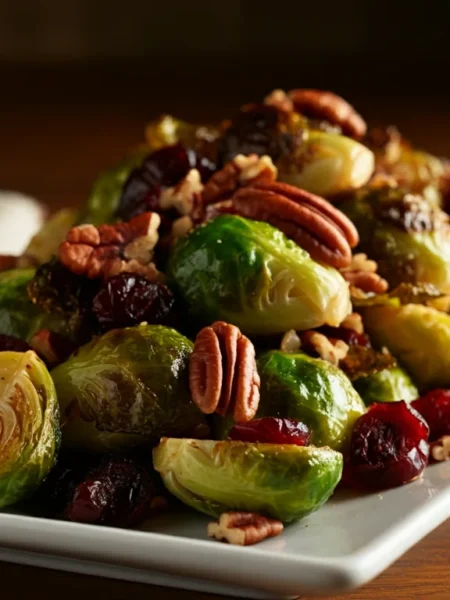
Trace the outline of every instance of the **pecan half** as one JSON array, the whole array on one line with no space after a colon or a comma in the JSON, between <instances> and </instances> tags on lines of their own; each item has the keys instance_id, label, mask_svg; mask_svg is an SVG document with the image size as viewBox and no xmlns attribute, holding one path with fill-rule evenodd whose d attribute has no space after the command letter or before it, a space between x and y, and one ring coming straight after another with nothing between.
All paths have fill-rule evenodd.
<instances>
[{"instance_id":1,"label":"pecan half","mask_svg":"<svg viewBox=\"0 0 450 600\"><path fill-rule=\"evenodd\" d=\"M83 225L72 228L67 235L66 241L61 244L59 250L59 257L62 264L75 274L86 276L91 279L100 278L108 278L123 272L134 272L153 280L157 277L158 272L152 260L154 248L158 240L158 228L160 224L160 216L156 213L148 212L134 218L129 222L112 225L101 225L97 227L90 225Z\"/></svg>"},{"instance_id":2,"label":"pecan half","mask_svg":"<svg viewBox=\"0 0 450 600\"><path fill-rule=\"evenodd\" d=\"M450 460L450 435L445 435L430 444L430 454L433 459L438 462L446 461Z\"/></svg>"},{"instance_id":3,"label":"pecan half","mask_svg":"<svg viewBox=\"0 0 450 600\"><path fill-rule=\"evenodd\" d=\"M331 92L313 89L295 89L288 92L288 97L292 102L295 110L312 119L324 120L334 125L338 125L346 135L359 139L365 136L367 129L366 123L359 113L345 100L341 97Z\"/></svg>"},{"instance_id":4,"label":"pecan half","mask_svg":"<svg viewBox=\"0 0 450 600\"><path fill-rule=\"evenodd\" d=\"M244 546L258 543L269 537L274 537L280 535L284 528L282 523L278 520L269 518L250 512L228 512L222 514L217 522L210 523L207 530L208 536L231 544Z\"/></svg>"},{"instance_id":5,"label":"pecan half","mask_svg":"<svg viewBox=\"0 0 450 600\"><path fill-rule=\"evenodd\" d=\"M236 422L246 422L251 420L256 413L260 398L259 392L260 384L260 379L257 371L254 346L251 341L240 332L239 327L219 321L210 326L203 329L197 335L193 351L190 358L189 379L191 393L194 402L203 413L208 414L216 413L222 416L232 415Z\"/></svg>"},{"instance_id":6,"label":"pecan half","mask_svg":"<svg viewBox=\"0 0 450 600\"><path fill-rule=\"evenodd\" d=\"M347 267L341 269L341 273L345 280L349 283L352 288L356 288L366 293L372 293L379 294L388 290L388 282L377 273L378 266L375 261L368 259L367 255L363 253L358 253L353 255L351 264Z\"/></svg>"},{"instance_id":7,"label":"pecan half","mask_svg":"<svg viewBox=\"0 0 450 600\"><path fill-rule=\"evenodd\" d=\"M324 335L315 331L306 331L301 334L301 339L302 345L307 349L312 350L318 354L320 358L330 363L335 366L338 366L340 361L344 359L348 355L349 347L343 340L336 340L332 341Z\"/></svg>"},{"instance_id":8,"label":"pecan half","mask_svg":"<svg viewBox=\"0 0 450 600\"><path fill-rule=\"evenodd\" d=\"M283 183L273 182L268 184L260 183L237 190L232 199L237 212L243 216L257 220L266 221L279 229L300 246L309 252L312 258L338 268L347 266L351 263L352 255L351 248L357 245L359 241L358 233L352 222L338 209L322 198L293 186Z\"/></svg>"},{"instance_id":9,"label":"pecan half","mask_svg":"<svg viewBox=\"0 0 450 600\"><path fill-rule=\"evenodd\" d=\"M202 196L202 201L204 206L224 200L230 199L234 192L240 187L258 182L268 182L276 180L278 172L270 157L266 155L260 156L253 154L246 156L239 154L213 175L205 185Z\"/></svg>"}]
</instances>

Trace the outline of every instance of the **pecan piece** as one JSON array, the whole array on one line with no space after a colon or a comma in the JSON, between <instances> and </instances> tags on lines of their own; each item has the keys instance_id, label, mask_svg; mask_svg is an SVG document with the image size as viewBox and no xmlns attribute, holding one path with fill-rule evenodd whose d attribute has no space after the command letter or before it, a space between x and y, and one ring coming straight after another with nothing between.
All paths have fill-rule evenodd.
<instances>
[{"instance_id":1,"label":"pecan piece","mask_svg":"<svg viewBox=\"0 0 450 600\"><path fill-rule=\"evenodd\" d=\"M189 377L190 388L193 400L200 410L206 414L216 413L222 416L232 415L236 422L248 422L255 416L258 407L260 397L259 393L260 379L257 371L254 346L250 340L241 333L239 329L233 325L218 321L211 326L203 328L196 337L194 348L190 358Z\"/></svg>"},{"instance_id":2,"label":"pecan piece","mask_svg":"<svg viewBox=\"0 0 450 600\"><path fill-rule=\"evenodd\" d=\"M160 224L160 217L157 213L147 212L134 218L129 222L112 225L101 225L97 227L90 225L83 225L72 228L67 235L66 241L59 246L59 256L61 263L73 273L93 279L100 277L106 279L122 272L134 272L153 280L157 277L158 272L152 260L154 248L158 240L158 228Z\"/></svg>"},{"instance_id":3,"label":"pecan piece","mask_svg":"<svg viewBox=\"0 0 450 600\"><path fill-rule=\"evenodd\" d=\"M258 543L269 537L274 537L280 535L283 530L283 524L278 520L269 518L250 512L229 512L221 514L218 522L209 523L207 531L208 536L231 544L244 546Z\"/></svg>"},{"instance_id":4,"label":"pecan piece","mask_svg":"<svg viewBox=\"0 0 450 600\"><path fill-rule=\"evenodd\" d=\"M289 97L284 90L280 89L274 89L270 94L265 97L264 102L265 105L273 106L282 112L289 113L293 112L294 108L293 102Z\"/></svg>"},{"instance_id":5,"label":"pecan piece","mask_svg":"<svg viewBox=\"0 0 450 600\"><path fill-rule=\"evenodd\" d=\"M388 290L388 282L377 273L378 266L375 261L368 259L367 255L363 253L357 253L352 258L351 264L347 267L341 269L341 273L345 280L349 283L351 287L362 291L366 293L371 293L380 294Z\"/></svg>"},{"instance_id":6,"label":"pecan piece","mask_svg":"<svg viewBox=\"0 0 450 600\"><path fill-rule=\"evenodd\" d=\"M200 172L196 169L191 169L183 179L175 186L163 190L159 198L159 205L162 210L168 210L172 208L176 209L181 215L187 215L191 214L195 206L200 202L200 198L204 187L201 181L201 177Z\"/></svg>"},{"instance_id":7,"label":"pecan piece","mask_svg":"<svg viewBox=\"0 0 450 600\"><path fill-rule=\"evenodd\" d=\"M276 180L278 172L270 157L266 155L260 157L256 154L251 154L247 156L240 154L236 156L219 171L214 174L205 185L202 196L202 201L204 206L224 200L230 199L234 192L240 187L258 182L268 182Z\"/></svg>"},{"instance_id":8,"label":"pecan piece","mask_svg":"<svg viewBox=\"0 0 450 600\"><path fill-rule=\"evenodd\" d=\"M318 354L320 358L330 363L335 366L338 366L340 361L346 358L350 347L342 340L336 340L332 341L324 335L315 331L308 331L301 334L301 338L302 346L312 350Z\"/></svg>"},{"instance_id":9,"label":"pecan piece","mask_svg":"<svg viewBox=\"0 0 450 600\"><path fill-rule=\"evenodd\" d=\"M309 252L312 258L337 268L344 267L350 265L352 258L351 248L357 245L359 241L358 233L352 222L340 211L324 199L299 188L283 183L273 182L268 184L260 183L237 190L232 199L237 212L243 216L257 220L266 221L279 229L300 246Z\"/></svg>"},{"instance_id":10,"label":"pecan piece","mask_svg":"<svg viewBox=\"0 0 450 600\"><path fill-rule=\"evenodd\" d=\"M331 92L313 89L295 89L288 92L288 97L292 102L295 110L312 119L324 120L334 125L339 126L344 134L359 139L365 136L367 129L366 123L359 113L345 100L341 97Z\"/></svg>"},{"instance_id":11,"label":"pecan piece","mask_svg":"<svg viewBox=\"0 0 450 600\"><path fill-rule=\"evenodd\" d=\"M450 435L445 435L440 438L434 442L430 443L430 454L434 461L441 462L450 460Z\"/></svg>"}]
</instances>

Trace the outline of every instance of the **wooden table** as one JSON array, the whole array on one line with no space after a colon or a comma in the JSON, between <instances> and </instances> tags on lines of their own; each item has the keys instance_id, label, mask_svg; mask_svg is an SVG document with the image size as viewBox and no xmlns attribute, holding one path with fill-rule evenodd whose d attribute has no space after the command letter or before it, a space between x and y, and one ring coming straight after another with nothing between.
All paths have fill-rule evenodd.
<instances>
[{"instance_id":1,"label":"wooden table","mask_svg":"<svg viewBox=\"0 0 450 600\"><path fill-rule=\"evenodd\" d=\"M184 117L199 118L206 111L208 119L213 119L232 110L238 101L250 98L249 90L254 84L255 96L270 88L250 81L242 94L224 92L224 86L215 92L191 83L182 95L168 83L156 100L154 87L145 82L141 72L118 76L117 72L85 73L60 71L40 73L21 71L1 76L3 93L0 102L0 188L21 190L37 197L54 209L60 206L80 204L85 199L92 181L98 171L119 159L127 147L140 140L146 120L162 111L171 111ZM355 600L447 600L450 596L450 521L431 534L370 585L344 597ZM24 598L43 589L48 600L141 598L191 600L214 600L218 596L180 591L0 563L0 578L2 590L14 590L13 598ZM397 123L408 136L437 154L450 154L450 116L447 98L422 98L419 104L413 97L371 98L370 89L366 96L355 93L366 113L376 122ZM213 99L205 104L206 93Z\"/></svg>"}]
</instances>

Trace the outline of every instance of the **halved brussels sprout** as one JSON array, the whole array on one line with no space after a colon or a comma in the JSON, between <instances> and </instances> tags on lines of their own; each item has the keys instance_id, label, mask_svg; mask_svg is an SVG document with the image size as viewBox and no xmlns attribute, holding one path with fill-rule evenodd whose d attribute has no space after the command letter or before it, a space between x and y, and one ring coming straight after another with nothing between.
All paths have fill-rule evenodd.
<instances>
[{"instance_id":1,"label":"halved brussels sprout","mask_svg":"<svg viewBox=\"0 0 450 600\"><path fill-rule=\"evenodd\" d=\"M373 403L403 401L409 402L419 397L419 393L417 388L405 370L398 366L395 366L364 377L359 378L352 383L367 406Z\"/></svg>"},{"instance_id":2,"label":"halved brussels sprout","mask_svg":"<svg viewBox=\"0 0 450 600\"><path fill-rule=\"evenodd\" d=\"M204 423L204 418L190 398L188 379L188 360L193 346L189 340L174 330L163 326L141 324L135 327L113 330L80 348L65 362L51 371L62 410L63 444L75 448L101 451L135 445L163 435L177 435L192 431Z\"/></svg>"},{"instance_id":3,"label":"halved brussels sprout","mask_svg":"<svg viewBox=\"0 0 450 600\"><path fill-rule=\"evenodd\" d=\"M268 416L286 418L302 421L311 429L312 443L318 446L329 446L334 449L341 450L350 435L354 423L365 411L365 406L348 378L340 369L321 359L314 358L302 353L284 353L280 351L269 351L261 356L258 361L258 369L261 379L261 398L257 417Z\"/></svg>"},{"instance_id":4,"label":"halved brussels sprout","mask_svg":"<svg viewBox=\"0 0 450 600\"><path fill-rule=\"evenodd\" d=\"M391 286L396 286L402 282L421 283L432 283L442 291L450 292L450 229L446 223L446 217L440 209L432 206L420 196L412 196L397 188L380 188L362 192L353 199L343 203L338 207L356 224L360 237L359 250L378 262L378 272L389 281Z\"/></svg>"},{"instance_id":5,"label":"halved brussels sprout","mask_svg":"<svg viewBox=\"0 0 450 600\"><path fill-rule=\"evenodd\" d=\"M365 327L374 342L380 346L387 346L405 367L412 376L420 390L450 386L450 315L446 314L431 307L418 304L409 304L401 306L397 303L388 304L363 308L362 313Z\"/></svg>"},{"instance_id":6,"label":"halved brussels sprout","mask_svg":"<svg viewBox=\"0 0 450 600\"><path fill-rule=\"evenodd\" d=\"M199 511L217 517L224 512L232 510L252 511L288 522L299 519L316 510L327 501L341 478L343 462L342 455L328 448L304 447L292 445L256 444L243 442L184 439L163 439L157 448L153 451L154 467L161 475L166 488L184 503Z\"/></svg>"},{"instance_id":7,"label":"halved brussels sprout","mask_svg":"<svg viewBox=\"0 0 450 600\"><path fill-rule=\"evenodd\" d=\"M219 217L196 229L187 236L179 240L172 252L169 262L168 274L186 304L191 315L206 324L216 320L224 320L240 327L243 332L253 334L281 333L290 329L303 330L313 328L324 324L339 325L351 309L348 286L338 271L312 260L308 253L286 238L280 231L265 223L228 215Z\"/></svg>"},{"instance_id":8,"label":"halved brussels sprout","mask_svg":"<svg viewBox=\"0 0 450 600\"><path fill-rule=\"evenodd\" d=\"M54 386L51 378L44 364L32 350L24 353L16 352L0 352L0 508L17 502L33 492L45 478L53 465L60 441L58 405Z\"/></svg>"},{"instance_id":9,"label":"halved brussels sprout","mask_svg":"<svg viewBox=\"0 0 450 600\"><path fill-rule=\"evenodd\" d=\"M315 130L309 130L304 138L301 152L296 152L295 157L286 156L277 163L280 180L322 196L331 196L356 190L367 183L374 171L374 154L365 146L354 140L342 135Z\"/></svg>"}]
</instances>

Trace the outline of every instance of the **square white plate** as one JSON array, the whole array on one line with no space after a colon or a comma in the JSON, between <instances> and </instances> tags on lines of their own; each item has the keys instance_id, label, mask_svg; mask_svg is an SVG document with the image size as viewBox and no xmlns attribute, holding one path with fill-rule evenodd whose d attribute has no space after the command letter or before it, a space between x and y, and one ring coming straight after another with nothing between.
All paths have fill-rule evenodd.
<instances>
[{"instance_id":1,"label":"square white plate","mask_svg":"<svg viewBox=\"0 0 450 600\"><path fill-rule=\"evenodd\" d=\"M40 519L11 513L0 513L0 560L175 587L253 598L286 598L301 595L328 595L352 589L365 583L376 576L415 543L450 516L450 462L427 467L423 478L408 485L378 494L360 495L338 494L318 512L298 523L287 527L282 535L253 547L239 548L206 539L206 525L211 519L189 512L159 516L145 524L142 532Z\"/></svg>"}]
</instances>

